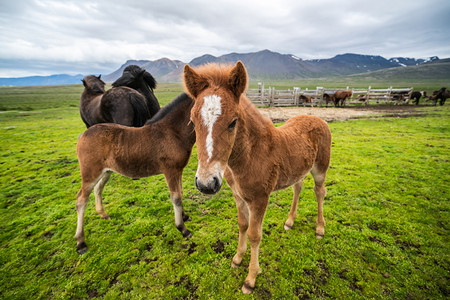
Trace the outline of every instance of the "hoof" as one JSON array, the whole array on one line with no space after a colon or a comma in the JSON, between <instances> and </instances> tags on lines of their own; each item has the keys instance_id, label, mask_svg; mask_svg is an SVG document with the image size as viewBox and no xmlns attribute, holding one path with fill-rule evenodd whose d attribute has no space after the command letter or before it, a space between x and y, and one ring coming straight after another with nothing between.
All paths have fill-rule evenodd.
<instances>
[{"instance_id":1,"label":"hoof","mask_svg":"<svg viewBox=\"0 0 450 300\"><path fill-rule=\"evenodd\" d=\"M243 286L242 287L242 292L245 294L251 294L253 292L254 288L255 287L251 287L248 283L245 282Z\"/></svg>"},{"instance_id":2,"label":"hoof","mask_svg":"<svg viewBox=\"0 0 450 300\"><path fill-rule=\"evenodd\" d=\"M292 229L293 226L290 226L285 223L284 225L284 229L287 231Z\"/></svg>"},{"instance_id":3,"label":"hoof","mask_svg":"<svg viewBox=\"0 0 450 300\"><path fill-rule=\"evenodd\" d=\"M77 246L77 252L81 255L87 252L87 244L84 242L83 242L78 245Z\"/></svg>"},{"instance_id":4,"label":"hoof","mask_svg":"<svg viewBox=\"0 0 450 300\"><path fill-rule=\"evenodd\" d=\"M316 233L316 238L318 239L322 239L324 236L324 234L318 233Z\"/></svg>"},{"instance_id":5,"label":"hoof","mask_svg":"<svg viewBox=\"0 0 450 300\"><path fill-rule=\"evenodd\" d=\"M107 214L105 214L101 216L103 218L101 219L111 220L110 216Z\"/></svg>"},{"instance_id":6,"label":"hoof","mask_svg":"<svg viewBox=\"0 0 450 300\"><path fill-rule=\"evenodd\" d=\"M241 265L239 264L241 263L237 264L232 261L231 263L231 267L233 268L237 268Z\"/></svg>"},{"instance_id":7,"label":"hoof","mask_svg":"<svg viewBox=\"0 0 450 300\"><path fill-rule=\"evenodd\" d=\"M190 239L192 236L191 232L188 230L185 231L187 232L182 233L183 237L187 239Z\"/></svg>"}]
</instances>

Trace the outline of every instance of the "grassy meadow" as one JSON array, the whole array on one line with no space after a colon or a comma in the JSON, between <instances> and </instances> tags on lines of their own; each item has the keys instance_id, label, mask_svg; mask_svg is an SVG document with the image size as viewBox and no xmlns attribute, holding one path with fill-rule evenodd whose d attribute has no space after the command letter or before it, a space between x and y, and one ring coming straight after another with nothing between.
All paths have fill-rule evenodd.
<instances>
[{"instance_id":1,"label":"grassy meadow","mask_svg":"<svg viewBox=\"0 0 450 300\"><path fill-rule=\"evenodd\" d=\"M193 220L185 224L193 235L191 239L184 239L175 227L173 209L163 175L136 180L114 174L104 189L104 205L112 220L103 220L96 213L92 194L85 216L85 229L88 252L82 256L77 253L74 237L76 226L76 195L80 187L80 178L76 152L77 137L86 129L77 112L82 85L69 86L0 88L0 299L78 299L82 298L115 299L424 299L449 299L450 246L449 233L450 209L450 104L440 107L418 107L423 115L406 118L374 118L329 123L333 136L332 159L326 182L328 193L324 201L325 237L319 241L315 237L315 221L317 210L311 175L306 178L299 205L298 216L292 230L286 232L283 227L291 205L292 189L272 193L264 222L260 256L261 273L257 278L253 295L243 295L240 290L247 274L250 257L249 248L240 268L231 269L231 260L236 250L238 240L237 211L230 188L226 184L218 194L211 196L202 195L195 189L194 180L197 164L196 149L183 173L184 207ZM181 84L160 84L156 94L162 105L166 104L182 90ZM424 82L424 89L437 89L441 85ZM287 86L307 86L288 83L278 83Z\"/></svg>"}]
</instances>

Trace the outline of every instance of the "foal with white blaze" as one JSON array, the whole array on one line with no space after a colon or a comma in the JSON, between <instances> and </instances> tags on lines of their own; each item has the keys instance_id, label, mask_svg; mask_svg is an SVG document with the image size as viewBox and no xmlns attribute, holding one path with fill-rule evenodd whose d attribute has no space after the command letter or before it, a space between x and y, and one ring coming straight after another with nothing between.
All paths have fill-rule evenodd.
<instances>
[{"instance_id":1,"label":"foal with white blaze","mask_svg":"<svg viewBox=\"0 0 450 300\"><path fill-rule=\"evenodd\" d=\"M292 118L279 128L275 128L270 120L262 116L257 109L244 94L247 84L247 73L242 63L238 62L234 67L228 66L208 65L193 69L186 64L184 71L184 79L185 89L195 101L191 114L191 120L195 126L198 155L198 168L195 181L197 187L202 193L213 194L220 190L224 175L233 192L238 210L239 240L237 252L232 261L232 266L236 267L240 265L247 248L247 236L250 243L251 255L248 275L242 288L243 293L251 293L255 286L256 277L261 271L258 260L259 247L261 239L262 224L270 195L272 191L292 186L294 191L293 203L287 220L284 226L286 230L291 229L297 214L297 206L303 180L310 171L315 183L314 189L318 204L316 236L320 238L324 236L323 200L327 191L324 184L330 161L331 145L331 133L326 123L319 118L312 116L297 116Z\"/></svg>"}]
</instances>

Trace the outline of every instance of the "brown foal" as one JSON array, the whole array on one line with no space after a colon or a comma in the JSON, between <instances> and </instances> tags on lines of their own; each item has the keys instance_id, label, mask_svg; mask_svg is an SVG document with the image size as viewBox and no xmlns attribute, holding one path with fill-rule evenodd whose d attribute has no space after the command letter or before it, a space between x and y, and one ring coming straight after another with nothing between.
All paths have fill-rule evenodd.
<instances>
[{"instance_id":1,"label":"brown foal","mask_svg":"<svg viewBox=\"0 0 450 300\"><path fill-rule=\"evenodd\" d=\"M239 241L236 254L232 260L232 266L236 267L240 265L247 248L247 237L250 243L251 255L248 275L242 288L243 293L251 293L255 286L256 275L261 272L258 259L263 220L271 192L292 186L294 191L293 203L287 220L284 226L286 230L291 229L297 214L297 206L303 180L310 171L315 183L314 189L318 205L316 236L320 238L324 236L323 200L326 194L325 180L330 161L331 145L331 134L327 124L322 119L312 116L297 116L292 118L279 128L275 128L270 120L262 116L257 109L245 95L247 84L247 74L243 64L239 62L234 67L230 66L222 67L212 64L193 69L186 64L184 71L184 79L185 89L195 101L190 117L195 126L198 155L198 168L195 181L197 187L202 193L213 194L220 190L224 175L233 192L238 211Z\"/></svg>"}]
</instances>

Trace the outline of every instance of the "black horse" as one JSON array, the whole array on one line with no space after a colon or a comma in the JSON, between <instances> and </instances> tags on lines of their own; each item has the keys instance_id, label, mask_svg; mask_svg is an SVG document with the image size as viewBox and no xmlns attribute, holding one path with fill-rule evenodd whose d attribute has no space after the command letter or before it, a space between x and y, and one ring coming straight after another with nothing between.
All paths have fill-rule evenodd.
<instances>
[{"instance_id":1,"label":"black horse","mask_svg":"<svg viewBox=\"0 0 450 300\"><path fill-rule=\"evenodd\" d=\"M414 100L413 103L416 105L418 105L421 97L422 97L422 96L426 98L427 97L426 92L426 91L415 91L411 93L411 100L415 99Z\"/></svg>"},{"instance_id":2,"label":"black horse","mask_svg":"<svg viewBox=\"0 0 450 300\"><path fill-rule=\"evenodd\" d=\"M84 77L82 81L85 88L80 99L80 115L87 128L98 123L115 123L127 126L141 127L152 116L149 111L146 99L140 92L128 87L115 87L105 92L105 82L101 81L101 76L88 75Z\"/></svg>"},{"instance_id":3,"label":"black horse","mask_svg":"<svg viewBox=\"0 0 450 300\"><path fill-rule=\"evenodd\" d=\"M145 97L147 101L147 105L151 116L155 115L160 109L159 103L153 92L156 87L156 81L150 73L136 65L128 65L124 70L122 76L115 81L112 85L114 87L126 86L134 89L141 93Z\"/></svg>"}]
</instances>

